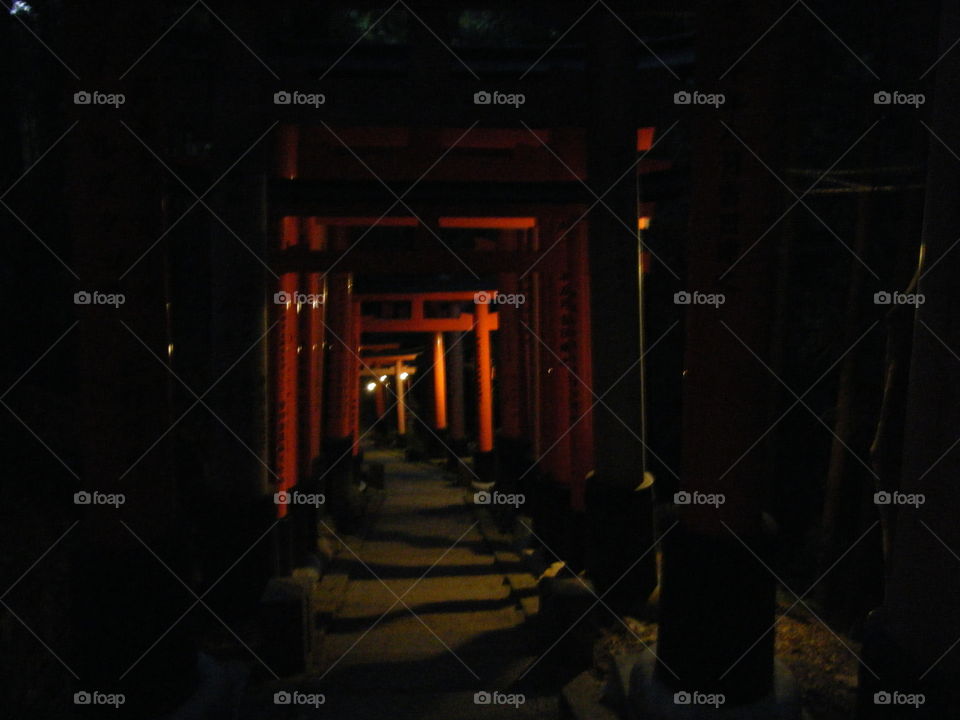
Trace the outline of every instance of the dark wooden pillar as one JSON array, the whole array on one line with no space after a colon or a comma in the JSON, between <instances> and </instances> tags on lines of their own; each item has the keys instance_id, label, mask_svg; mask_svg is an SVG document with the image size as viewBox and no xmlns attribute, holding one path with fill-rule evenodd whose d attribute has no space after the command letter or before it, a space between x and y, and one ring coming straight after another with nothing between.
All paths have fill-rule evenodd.
<instances>
[{"instance_id":1,"label":"dark wooden pillar","mask_svg":"<svg viewBox=\"0 0 960 720\"><path fill-rule=\"evenodd\" d=\"M83 491L124 496L123 505L91 504L78 508L80 522L69 541L72 552L72 651L62 649L77 677L76 690L125 693L123 716L150 718L183 702L196 681L196 646L188 623L167 632L177 615L193 601L154 553L181 578L191 578L193 558L179 499L190 489L180 485L179 447L170 429L174 422L173 379L162 363L169 362L171 338L168 325L166 247L149 249L163 233L162 193L165 170L120 123L121 119L145 137L156 138L158 130L148 83L143 76L131 76L122 90L131 98L123 111L103 106L75 105L69 111L78 124L62 147L69 190L67 212L78 284L63 293L82 291L124 295L121 305L83 304L76 306L77 407L84 409L76 425ZM141 51L142 36L128 29L160 22L160 8L154 3L120 8L98 1L82 7L63 7L73 46L66 56L83 59L83 85L75 88L117 93L117 72Z\"/></svg>"},{"instance_id":2,"label":"dark wooden pillar","mask_svg":"<svg viewBox=\"0 0 960 720\"><path fill-rule=\"evenodd\" d=\"M664 540L658 677L676 689L724 693L728 704L757 700L773 688L774 578L753 553L767 561L771 541L762 519L765 486L773 475L768 456L757 442L769 428L768 395L773 378L763 363L767 362L776 261L774 238L756 243L783 211L786 200L779 184L753 153L778 170L775 88L776 44L760 45L723 81L728 103L717 109L710 106L690 107L695 130L691 223L686 290L725 296L723 304L692 304L687 307L683 400L683 433L681 489L691 499L680 505L680 524ZM706 85L736 61L747 42L769 28L783 8L739 2L720 5L704 4L699 55L705 69L699 82Z\"/></svg>"},{"instance_id":3,"label":"dark wooden pillar","mask_svg":"<svg viewBox=\"0 0 960 720\"><path fill-rule=\"evenodd\" d=\"M960 32L960 10L954 3L943 3L941 21L931 134L927 171L927 188L922 239L923 251L918 289L925 299L915 312L907 399L900 492L923 497L923 504L888 506L890 514L896 514L884 604L870 620L864 644L858 717L883 719L913 715L928 717L954 717L960 713L960 693L956 680L960 671L960 612L956 600L960 592L960 527L956 520L960 507L960 454L955 447L960 426L960 408L956 400L960 391L960 327L958 319L960 257L953 246L960 231L960 166L953 154L960 142L960 57L948 51ZM918 712L908 705L881 706L874 703L874 692L922 693L926 700Z\"/></svg>"},{"instance_id":4,"label":"dark wooden pillar","mask_svg":"<svg viewBox=\"0 0 960 720\"><path fill-rule=\"evenodd\" d=\"M638 246L634 229L637 223L634 172L626 172L636 158L635 78L636 38L610 13L597 8L585 21L590 23L589 69L592 105L604 111L591 114L592 123L588 130L588 183L597 194L608 193L589 215L591 286L593 391L606 396L594 414L595 473L587 490L588 534L588 570L600 593L612 588L606 600L614 609L625 610L642 605L656 584L654 554L649 552L638 564L637 557L652 544L652 504L649 490L638 490L644 477L642 445L641 378L637 363L640 353L639 317ZM621 5L614 5L614 10L623 13Z\"/></svg>"},{"instance_id":5,"label":"dark wooden pillar","mask_svg":"<svg viewBox=\"0 0 960 720\"><path fill-rule=\"evenodd\" d=\"M448 349L447 356L449 447L456 453L464 454L466 446L466 424L464 390L464 345L467 341L463 332L450 332L445 334L446 345Z\"/></svg>"},{"instance_id":6,"label":"dark wooden pillar","mask_svg":"<svg viewBox=\"0 0 960 720\"><path fill-rule=\"evenodd\" d=\"M485 489L494 483L496 476L495 467L493 427L492 365L490 307L488 303L479 302L474 305L475 318L474 331L476 350L475 365L475 385L477 404L477 451L475 455L474 469L478 479L473 483L479 489Z\"/></svg>"}]
</instances>

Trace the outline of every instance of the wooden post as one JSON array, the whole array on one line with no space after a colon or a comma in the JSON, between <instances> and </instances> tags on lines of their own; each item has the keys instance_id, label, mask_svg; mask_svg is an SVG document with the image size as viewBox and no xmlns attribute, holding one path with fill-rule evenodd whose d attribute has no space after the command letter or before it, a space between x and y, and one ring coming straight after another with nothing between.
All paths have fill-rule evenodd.
<instances>
[{"instance_id":1,"label":"wooden post","mask_svg":"<svg viewBox=\"0 0 960 720\"><path fill-rule=\"evenodd\" d=\"M496 463L494 455L492 379L492 365L490 335L490 315L488 302L475 302L475 310L474 331L476 343L477 438L477 450L474 460L474 471L477 477L472 483L478 489L488 489L496 482Z\"/></svg>"},{"instance_id":2,"label":"wooden post","mask_svg":"<svg viewBox=\"0 0 960 720\"><path fill-rule=\"evenodd\" d=\"M278 318L275 347L275 372L276 410L275 415L276 439L275 473L280 477L278 490L287 490L297 484L299 477L298 448L298 364L299 322L297 297L300 292L299 273L292 272L281 275L278 284L278 291L273 299ZM281 220L281 250L298 245L299 235L298 218L289 216ZM277 516L281 518L287 515L287 503L277 505Z\"/></svg>"},{"instance_id":3,"label":"wooden post","mask_svg":"<svg viewBox=\"0 0 960 720\"><path fill-rule=\"evenodd\" d=\"M398 360L395 364L395 381L397 401L397 431L400 436L405 436L407 431L405 397L405 383L401 376L403 363Z\"/></svg>"},{"instance_id":4,"label":"wooden post","mask_svg":"<svg viewBox=\"0 0 960 720\"><path fill-rule=\"evenodd\" d=\"M349 408L351 396L349 384L353 374L351 368L356 362L356 358L349 350L352 337L351 321L352 305L352 278L350 274L340 273L330 277L330 291L328 297L328 325L330 329L326 407L326 416L324 424L325 436L331 442L338 443L352 438L352 426Z\"/></svg>"},{"instance_id":5,"label":"wooden post","mask_svg":"<svg viewBox=\"0 0 960 720\"><path fill-rule=\"evenodd\" d=\"M926 195L918 291L924 298L915 311L907 393L900 491L907 501L886 506L896 517L883 606L869 621L860 676L859 718L894 717L874 702L873 692L923 693L925 701L918 713L933 717L956 717L960 711L960 649L955 642L960 633L960 612L956 600L960 591L960 524L956 523L960 507L960 452L956 449L960 407L956 400L960 383L960 331L956 322L960 288L956 280L960 267L960 257L954 247L960 220L960 208L955 200L960 192L960 167L948 148L960 148L960 57L949 51L960 30L960 11L954 3L943 3L930 134Z\"/></svg>"},{"instance_id":6,"label":"wooden post","mask_svg":"<svg viewBox=\"0 0 960 720\"><path fill-rule=\"evenodd\" d=\"M71 586L58 585L58 591L70 592L72 648L61 638L46 639L69 660L70 674L56 666L66 692L74 675L77 690L126 693L126 702L119 714L140 718L173 711L171 699L189 696L196 682L197 655L193 629L186 622L171 628L170 609L184 604L184 590L168 571L189 579L197 567L181 494L198 489L187 481L199 472L171 429L182 409L172 399L182 388L156 359L171 363L170 290L167 242L151 248L164 231L163 190L166 174L110 114L88 106L74 106L67 112L77 120L72 136L58 151L64 160L64 176L70 181L64 197L71 252L67 254L78 284L71 289L60 287L65 304L74 291L121 293L125 301L118 305L79 304L74 307L78 324L71 340L80 382L73 388L82 420L76 424L76 453L66 455L78 484L63 483L63 499L44 499L45 504L76 502L75 490L123 496L122 505L88 503L75 509L79 523L57 552L70 551ZM90 7L64 6L59 24L77 30L69 35L67 56L84 68L84 87L108 89L116 86L115 71L142 41L130 28L160 22L163 10L155 3L109 9L107 3L93 2ZM141 72L132 74L123 91L145 100L138 108L124 108L131 125L161 148L167 123L151 100L151 81ZM18 433L14 437L42 453L32 437ZM94 37L111 37L111 42L89 43ZM209 282L209 275L201 275L194 282Z\"/></svg>"},{"instance_id":7,"label":"wooden post","mask_svg":"<svg viewBox=\"0 0 960 720\"><path fill-rule=\"evenodd\" d=\"M593 389L604 398L604 407L594 415L595 470L587 491L587 569L599 592L610 591L605 600L615 610L628 613L644 603L656 584L656 568L652 551L637 560L653 541L652 493L644 484L642 434L642 382L636 361L642 352L640 334L636 190L633 173L624 173L637 158L636 103L637 94L632 86L637 49L636 40L615 16L627 3L613 3L611 12L594 13L585 21L590 23L589 68L592 106L604 111L592 113L588 136L588 183L598 193L605 193L603 204L597 204L589 214L589 263L593 281L591 285Z\"/></svg>"},{"instance_id":8,"label":"wooden post","mask_svg":"<svg viewBox=\"0 0 960 720\"><path fill-rule=\"evenodd\" d=\"M433 365L434 395L434 410L435 430L440 431L446 430L447 424L446 371L443 332L435 332L433 342Z\"/></svg>"},{"instance_id":9,"label":"wooden post","mask_svg":"<svg viewBox=\"0 0 960 720\"><path fill-rule=\"evenodd\" d=\"M478 451L482 453L492 452L493 448L493 418L491 374L492 368L489 322L489 303L476 303L475 336L477 345L476 358L478 427L477 432Z\"/></svg>"},{"instance_id":10,"label":"wooden post","mask_svg":"<svg viewBox=\"0 0 960 720\"><path fill-rule=\"evenodd\" d=\"M728 704L756 701L774 689L774 578L758 557L769 563L772 527L763 521L764 491L773 473L768 454L756 442L769 430L768 393L775 380L764 365L768 354L777 262L775 245L767 239L757 242L778 218L786 198L767 166L778 171L777 151L782 145L776 121L776 74L779 44L771 43L757 48L724 83L733 99L749 94L758 101L692 109L695 133L690 243L687 254L686 292L724 300L691 302L687 306L684 368L681 491L675 497L681 522L664 540L658 677L671 688L724 693ZM773 3L745 5L734 15L725 6L705 4L699 52L706 67L728 67L740 57L744 41L768 29L784 8Z\"/></svg>"},{"instance_id":11,"label":"wooden post","mask_svg":"<svg viewBox=\"0 0 960 720\"><path fill-rule=\"evenodd\" d=\"M360 303L354 299L350 306L351 319L349 356L350 362L349 393L349 403L348 408L350 419L352 446L352 456L358 456L360 448L359 442L360 434L360 385L363 362L360 357L360 348L362 332L361 311Z\"/></svg>"},{"instance_id":12,"label":"wooden post","mask_svg":"<svg viewBox=\"0 0 960 720\"><path fill-rule=\"evenodd\" d=\"M465 333L460 331L446 333L446 339L449 349L447 353L448 366L447 371L447 376L449 391L449 398L448 411L451 449L457 453L462 453L466 443L466 437L464 393L464 339Z\"/></svg>"},{"instance_id":13,"label":"wooden post","mask_svg":"<svg viewBox=\"0 0 960 720\"><path fill-rule=\"evenodd\" d=\"M511 447L509 451L514 452L522 434L522 391L521 376L523 368L520 346L521 332L525 332L520 323L522 305L511 306L500 305L498 334L497 339L497 378L501 436L498 440L505 440ZM498 280L498 295L519 296L519 284L517 272L499 273ZM511 230L500 230L498 241L498 249L505 253L516 253L518 244L518 234L525 231Z\"/></svg>"},{"instance_id":14,"label":"wooden post","mask_svg":"<svg viewBox=\"0 0 960 720\"><path fill-rule=\"evenodd\" d=\"M384 386L378 380L375 380L376 384L374 391L374 395L376 415L376 419L380 420L386 412L386 396Z\"/></svg>"},{"instance_id":15,"label":"wooden post","mask_svg":"<svg viewBox=\"0 0 960 720\"><path fill-rule=\"evenodd\" d=\"M305 439L301 446L303 450L302 475L308 477L321 452L324 356L324 325L326 305L326 277L315 271L307 274L307 306L302 308L304 341L301 356L304 378L301 406L304 410L305 418L302 429ZM306 240L311 250L321 250L326 248L326 227L319 224L314 217L306 220Z\"/></svg>"}]
</instances>

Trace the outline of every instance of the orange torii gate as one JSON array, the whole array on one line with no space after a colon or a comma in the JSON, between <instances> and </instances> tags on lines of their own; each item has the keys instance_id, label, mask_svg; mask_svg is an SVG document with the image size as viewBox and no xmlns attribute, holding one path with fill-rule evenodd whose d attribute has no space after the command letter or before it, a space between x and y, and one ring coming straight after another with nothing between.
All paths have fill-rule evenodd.
<instances>
[{"instance_id":1,"label":"orange torii gate","mask_svg":"<svg viewBox=\"0 0 960 720\"><path fill-rule=\"evenodd\" d=\"M491 333L499 328L499 315L489 312L490 299L496 295L496 289L481 291L445 291L435 292L366 294L357 296L362 307L375 303L392 307L402 311L390 317L361 315L362 332L393 333L429 333L433 335L434 411L435 428L440 431L446 427L446 368L442 333L472 330L475 336L477 351L477 440L478 456L490 456L493 451L493 409ZM401 396L402 384L398 381L398 408L403 406ZM467 303L475 304L473 314L462 311Z\"/></svg>"},{"instance_id":2,"label":"orange torii gate","mask_svg":"<svg viewBox=\"0 0 960 720\"><path fill-rule=\"evenodd\" d=\"M278 151L281 159L271 191L275 219L324 228L323 245L309 243L302 230L300 242L280 242L272 263L279 273L318 273L327 279L325 437L357 452L361 333L422 333L432 335L435 429L461 432L460 378L447 375L444 347L468 331L477 339L477 468L483 478L501 477L507 482L543 480L542 506L547 509L551 545L559 547L571 526L569 511L578 516L584 512L586 477L594 463L589 267L585 198L557 191L569 175L530 133L499 129L469 134L438 131L435 142L480 143L484 148L501 147L511 156L500 170L466 157L436 167L438 185L417 201L418 217L404 207L385 214L374 196L342 195L333 185L318 193L316 183L343 182L357 169L324 161L326 152L340 152L325 132L313 128L283 126ZM474 292L353 295L353 274L365 277L462 273L465 267L491 279L502 294L524 296L525 302L515 309L474 303ZM587 177L584 137L548 129L542 139L557 144L579 176ZM369 243L357 245L356 228L411 230L409 241L383 250ZM452 253L433 249L432 234L484 230L471 245ZM475 194L478 180L503 181L506 171L518 183L530 183L531 192ZM432 144L418 135L391 147L391 155L416 157L434 152ZM494 471L493 350L489 333L495 330L499 428L496 444L500 471ZM401 180L406 162L376 168L388 180ZM366 310L374 302L395 304L392 312L375 315ZM649 148L652 132L637 131L637 150ZM377 128L369 138L360 130L362 141L379 142L391 132ZM463 192L445 193L443 188L455 188L464 181ZM447 408L447 390L456 401Z\"/></svg>"},{"instance_id":3,"label":"orange torii gate","mask_svg":"<svg viewBox=\"0 0 960 720\"><path fill-rule=\"evenodd\" d=\"M601 585L610 585L632 563L633 526L609 527L610 510L628 504L644 538L651 533L634 477L642 471L631 427L641 428L642 376L626 374L634 347L630 304L619 317L603 308L631 302L637 290L631 282L649 269L649 258L623 237L606 212L591 212L595 204L582 185L607 170L600 160L609 155L581 129L451 128L355 127L336 129L284 124L279 128L276 167L267 188L271 238L268 262L280 279L276 289L323 293L324 304L303 314L290 304L278 311L270 378L275 386L273 464L283 488L305 479L319 430L326 478L357 471L359 420L362 333L416 332L432 336L434 425L458 450L464 447L462 341L467 332L477 338L477 468L481 477L524 488L539 537L573 566L585 565L583 535L591 535L591 564ZM432 293L359 296L354 293L353 279L419 278L418 287L444 282L443 276L466 278L465 270L507 295L525 298L518 307L477 305L467 313L473 292L461 293L454 313L431 310ZM618 128L618 142L635 139L638 154L652 148L653 128ZM375 149L364 163L343 163L341 143ZM618 391L603 402L611 410L594 418L594 387L604 395L615 385ZM665 161L637 158L638 174L664 169ZM398 304L379 317L360 305L378 301ZM639 231L644 229L654 206L643 202L636 210ZM307 326L320 318L319 355ZM444 233L456 238L455 252L434 242ZM415 183L401 207L393 189ZM443 163L430 166L440 147L449 153ZM618 205L624 218L633 214L633 202ZM494 443L494 388L497 393L497 437ZM343 467L331 474L329 464L344 459ZM476 149L499 151L477 159ZM321 380L319 389L310 379L316 370ZM424 167L431 167L429 179L420 177ZM491 349L489 332L499 331Z\"/></svg>"},{"instance_id":4,"label":"orange torii gate","mask_svg":"<svg viewBox=\"0 0 960 720\"><path fill-rule=\"evenodd\" d=\"M496 290L481 291L454 291L407 293L382 293L357 296L362 306L369 303L379 303L393 306L405 312L389 317L361 315L362 332L395 333L433 333L434 387L434 423L437 430L446 428L447 405L446 388L446 361L443 351L443 333L472 330L476 339L477 395L477 466L483 483L493 482L493 367L490 343L490 333L500 328L499 315L490 312L489 300L496 295ZM474 313L463 312L463 306L468 303L474 304Z\"/></svg>"},{"instance_id":5,"label":"orange torii gate","mask_svg":"<svg viewBox=\"0 0 960 720\"><path fill-rule=\"evenodd\" d=\"M301 271L282 274L292 288L314 274L324 278L326 353L323 435L327 449L339 456L348 449L356 457L358 453L361 352L397 350L397 342L380 346L362 345L362 333L422 333L432 335L434 400L434 428L441 434L448 422L445 344L462 332L471 332L477 340L477 466L482 477L493 478L494 466L493 356L489 332L502 331L497 345L500 431L497 447L505 480L524 478L532 459L540 470L529 479L543 475L551 486L565 493L546 502L580 512L584 507L585 479L593 464L590 337L585 222L576 220L583 212L577 207L561 212L538 208L536 216L437 216L434 221L438 228L497 230L496 241L483 251L500 259L496 276L500 292L526 298L520 307L489 312L495 290L354 294L351 256L325 269L324 252L345 252L350 246L348 230L366 225L417 226L417 219L319 216L282 218L282 250L299 253L293 266ZM294 410L278 418L283 440L303 422ZM387 305L387 312L371 313L370 305ZM295 343L292 338L282 343L288 357ZM530 266L517 258L540 257ZM558 517L558 533L566 523ZM322 244L314 239L322 229ZM489 301L476 303L480 295ZM475 312L463 311L472 304ZM517 270L532 268L522 275Z\"/></svg>"},{"instance_id":6,"label":"orange torii gate","mask_svg":"<svg viewBox=\"0 0 960 720\"><path fill-rule=\"evenodd\" d=\"M416 373L416 367L404 363L415 361L419 354L412 353L395 355L360 356L363 367L362 376L376 378L373 389L375 396L377 419L380 420L386 412L385 379L389 376L394 376L396 385L397 427L398 434L402 436L406 434L405 382L408 377ZM362 346L366 348L378 347L386 348L395 346Z\"/></svg>"}]
</instances>

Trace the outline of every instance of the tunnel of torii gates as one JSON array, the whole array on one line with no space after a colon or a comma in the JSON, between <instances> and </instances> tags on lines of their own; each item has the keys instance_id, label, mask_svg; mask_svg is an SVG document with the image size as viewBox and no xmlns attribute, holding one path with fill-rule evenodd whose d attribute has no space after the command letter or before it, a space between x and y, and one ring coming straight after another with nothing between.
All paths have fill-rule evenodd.
<instances>
[{"instance_id":1,"label":"tunnel of torii gates","mask_svg":"<svg viewBox=\"0 0 960 720\"><path fill-rule=\"evenodd\" d=\"M458 372L450 373L448 351L466 332L473 335L475 378L469 391L476 393L475 452L471 480L476 488L516 489L519 478L537 482L534 506L526 508L549 549L573 565L582 564L584 535L572 532L571 517L584 515L595 454L593 374L588 203L535 197L496 199L475 190L508 177L513 184L555 179L558 164L528 130L475 130L457 145L497 151L490 164L452 152L430 174L446 188L416 215L398 202L384 215L385 204L337 189L337 184L370 179L369 171L358 165L359 175L325 131L293 125L281 127L272 214L276 293L288 293L272 305L275 316L272 356L274 467L279 489L316 488L317 476L326 476L324 488L356 470L360 444L360 388L373 382L379 422L395 407L398 434L408 432L409 412L403 399L418 356L400 353L397 345L372 345L368 334L418 333L433 340L419 368L432 374L432 407L420 419L443 445L464 438L463 401L450 402L451 386L462 382L462 353ZM354 277L455 274L474 281L471 271L495 280L495 285L460 291L360 293L354 291ZM419 141L407 137L390 151L398 157L376 171L388 181L415 178L464 131L421 131ZM369 250L354 246L355 235L373 227L411 228L421 246ZM582 132L549 130L536 132L555 145L574 169L586 167ZM454 252L436 239L446 229L483 230L497 239L488 246ZM378 145L389 144L390 131L346 128L336 134L354 148L373 135ZM498 293L525 296L522 305L505 305L489 301ZM637 130L637 151L651 147L653 128ZM636 206L638 230L648 225L653 206ZM278 505L278 518L296 515L297 508ZM634 274L645 271L646 262L634 263ZM627 349L635 360L640 348Z\"/></svg>"}]
</instances>

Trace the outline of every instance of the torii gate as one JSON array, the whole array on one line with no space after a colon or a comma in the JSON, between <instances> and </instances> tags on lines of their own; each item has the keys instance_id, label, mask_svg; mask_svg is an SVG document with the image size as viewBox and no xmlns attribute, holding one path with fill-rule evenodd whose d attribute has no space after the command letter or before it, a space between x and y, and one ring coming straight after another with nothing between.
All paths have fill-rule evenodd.
<instances>
[{"instance_id":1,"label":"torii gate","mask_svg":"<svg viewBox=\"0 0 960 720\"><path fill-rule=\"evenodd\" d=\"M362 306L370 302L409 307L409 315L402 317L382 317L361 315L361 332L392 333L432 333L432 348L434 391L434 413L435 429L444 430L447 423L446 372L443 332L472 331L476 339L477 443L479 469L491 465L484 462L484 456L489 457L493 451L493 422L492 359L490 333L499 329L499 314L489 312L490 300L497 294L495 288L481 291L455 291L366 294L356 296ZM427 304L445 304L457 314L450 317L428 317ZM398 423L403 423L403 385L398 373ZM463 312L463 307L468 303L474 304L474 313ZM493 482L493 478L478 472L483 483ZM398 355L394 362L402 362Z\"/></svg>"},{"instance_id":2,"label":"torii gate","mask_svg":"<svg viewBox=\"0 0 960 720\"><path fill-rule=\"evenodd\" d=\"M384 380L391 375L395 377L397 413L397 433L402 436L406 434L405 382L408 377L416 373L417 367L406 363L416 361L418 353L400 355L387 355L367 356L361 355L361 362L364 367L361 376L375 378L373 391L375 395L377 417L379 421L386 412L386 401Z\"/></svg>"},{"instance_id":3,"label":"torii gate","mask_svg":"<svg viewBox=\"0 0 960 720\"><path fill-rule=\"evenodd\" d=\"M594 228L593 199L582 187L588 177L588 139L582 129L483 128L466 133L457 128L338 128L336 140L326 127L284 124L279 129L276 168L267 190L274 238L270 265L290 287L304 287L310 278L322 278L327 300L323 308L326 356L323 436L329 456L357 451L361 332L432 332L435 357L443 357L444 332L472 332L487 339L478 341L478 462L493 458L493 415L489 331L497 330L500 435L496 447L505 480L537 481L535 520L541 537L562 556L577 555L576 534L585 528L587 475L595 466L605 486L620 482L611 502L633 502L635 467L624 467L610 443L619 442L619 425L605 418L595 433L593 416L595 375L603 379L603 392L622 370L618 365L627 351L609 355L592 349L591 306L621 301L617 286L591 288L589 243L602 256L606 232ZM523 295L527 302L514 310L494 312L482 304L456 318L431 317L423 311L426 298L413 303L403 318L362 317L360 296L353 293L353 277L464 275L465 268L477 277L488 277L502 293ZM490 230L486 237L454 252L435 243L441 232ZM381 226L408 233L403 242L382 249L358 242L371 228ZM288 413L278 404L275 431L285 441L297 432L289 427L305 420L299 407ZM386 151L371 154L366 163L343 163L341 143ZM445 377L446 364L433 380L438 387L449 383L451 409L458 407L457 377ZM284 483L296 481L293 463L280 451L274 465L282 470ZM651 149L653 128L638 128L635 140L637 153ZM453 431L459 416L439 404L433 414L438 427L448 420ZM632 540L616 529L604 550L632 547ZM662 169L663 161L637 158L638 173ZM605 530L602 494L594 512L599 531ZM399 204L393 190L413 182L414 186ZM281 344L290 360L295 339L287 335ZM651 216L653 207L643 203L636 211L640 218ZM444 147L450 153L433 168L429 163ZM475 150L498 150L478 162ZM400 294L396 301L411 303L411 294ZM419 178L423 167L431 167L429 179ZM604 450L594 461L598 437Z\"/></svg>"},{"instance_id":4,"label":"torii gate","mask_svg":"<svg viewBox=\"0 0 960 720\"><path fill-rule=\"evenodd\" d=\"M278 329L271 337L273 363L267 370L277 398L268 416L276 451L271 463L279 489L322 481L349 498L358 470L362 331L433 333L434 358L444 358L444 333L473 333L477 338L478 451L474 469L480 478L523 487L539 540L577 572L584 568L619 613L654 588L656 572L652 555L637 561L636 548L653 543L652 503L643 460L643 372L631 372L643 332L639 302L650 258L644 257L642 237L633 235L631 215L642 231L654 207L619 191L599 209L591 185L614 187L623 179L619 160L635 144L637 175L665 169L671 162L641 156L653 147L654 128L635 128L624 114L598 115L594 128L520 128L338 127L284 124L279 127L275 169L266 187L271 270L280 278L275 290L322 295L323 303L290 303L272 308ZM451 319L427 314L427 297L397 299L411 305L404 317L364 317L353 279L465 277L464 271L506 293L525 297L526 303L494 314L484 303ZM462 438L463 373L450 374L450 418L445 406L446 363L434 379L437 427L450 420L455 439ZM494 463L491 332L497 329L499 426ZM453 251L440 236L481 230ZM342 145L374 150L356 163L345 162ZM452 367L463 350L456 337L449 337ZM322 437L321 477L311 474ZM605 411L594 416L593 409L615 386L618 391L603 401ZM361 242L374 227L387 231ZM296 516L280 527L297 527Z\"/></svg>"},{"instance_id":5,"label":"torii gate","mask_svg":"<svg viewBox=\"0 0 960 720\"><path fill-rule=\"evenodd\" d=\"M472 332L477 340L477 473L482 487L493 479L494 422L490 331L500 331L498 374L501 426L500 455L506 478L542 478L561 495L544 497L552 545L559 545L569 525L563 513L584 511L586 475L593 467L589 282L587 273L585 208L573 205L560 212L556 207L524 205L525 214L516 216L438 215L432 219L437 228L497 230L495 243L469 257L470 264L497 277L497 290L526 297L524 305L491 313L489 303L476 303L475 291L360 294L353 292L353 271L375 276L424 270L404 254L394 255L389 263L378 265L368 250L354 257L349 228L375 226L416 227L418 220L401 216L283 216L280 249L275 261L284 289L292 290L319 276L326 291L322 312L326 354L322 403L324 450L332 458L358 454L360 377L363 366L360 354L363 333L424 333L433 335L435 427L441 430L447 423L445 341L443 333ZM279 441L298 436L304 419L302 407L287 411L278 404L277 429ZM290 442L278 443L277 465L287 486L293 486L302 463L286 459ZM397 305L392 317L363 316L363 305L377 302ZM278 358L295 359L298 339L286 332ZM277 393L286 398L296 394L283 390L288 374L280 373ZM433 304L457 309L454 317L444 317ZM277 371L297 365L289 362L278 362ZM536 461L537 472L529 476L530 460ZM280 326L292 330L297 326L287 320ZM312 357L306 361L314 368L321 359ZM490 299L497 291L491 287L483 293ZM289 384L302 389L302 384L290 377ZM299 435L315 430L302 426ZM313 354L314 342L304 348Z\"/></svg>"}]
</instances>

